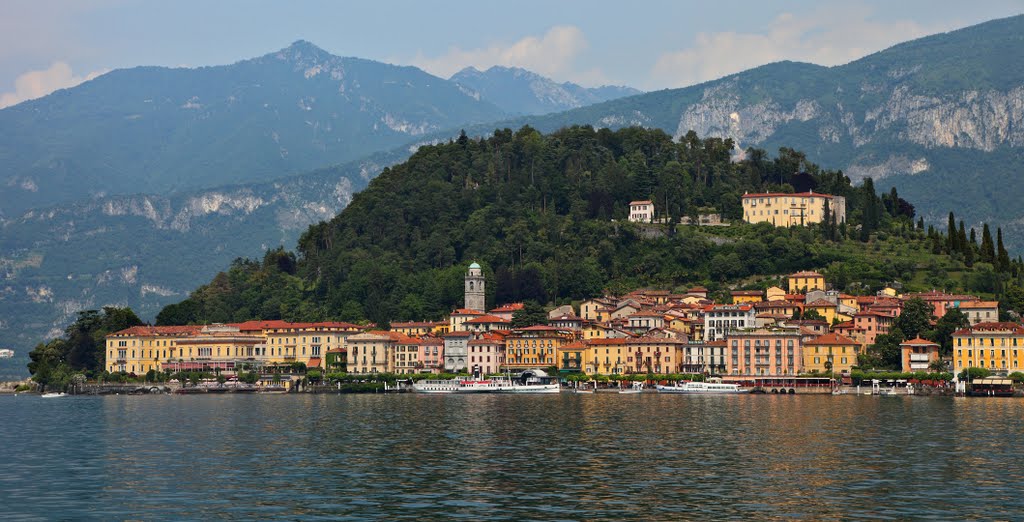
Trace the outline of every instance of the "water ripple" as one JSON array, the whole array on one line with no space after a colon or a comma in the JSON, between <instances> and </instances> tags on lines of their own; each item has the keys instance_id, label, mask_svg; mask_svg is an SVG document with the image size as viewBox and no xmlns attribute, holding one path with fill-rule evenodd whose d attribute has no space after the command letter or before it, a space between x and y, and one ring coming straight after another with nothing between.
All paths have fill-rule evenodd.
<instances>
[{"instance_id":1,"label":"water ripple","mask_svg":"<svg viewBox=\"0 0 1024 522\"><path fill-rule=\"evenodd\" d=\"M782 520L1016 518L1024 511L1024 473L1019 466L1024 448L1015 442L1024 429L1024 400L802 396L689 397L656 395L561 395L526 397L504 396L165 396L44 399L31 396L0 396L0 449L0 515L6 520L157 520L251 518L362 520L500 519L505 520L728 519Z\"/></svg>"}]
</instances>

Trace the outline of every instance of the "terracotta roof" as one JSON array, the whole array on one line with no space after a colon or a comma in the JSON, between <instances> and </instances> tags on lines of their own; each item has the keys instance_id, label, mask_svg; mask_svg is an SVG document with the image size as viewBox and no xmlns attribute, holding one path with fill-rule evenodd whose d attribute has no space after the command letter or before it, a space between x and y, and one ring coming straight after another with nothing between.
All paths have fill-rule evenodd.
<instances>
[{"instance_id":1,"label":"terracotta roof","mask_svg":"<svg viewBox=\"0 0 1024 522\"><path fill-rule=\"evenodd\" d=\"M855 345L859 343L847 337L837 333L830 333L828 334L822 335L803 344L807 345Z\"/></svg>"},{"instance_id":2,"label":"terracotta roof","mask_svg":"<svg viewBox=\"0 0 1024 522\"><path fill-rule=\"evenodd\" d=\"M563 329L561 328L553 327L544 325L537 325L533 326L514 329L517 331L559 331Z\"/></svg>"},{"instance_id":3,"label":"terracotta roof","mask_svg":"<svg viewBox=\"0 0 1024 522\"><path fill-rule=\"evenodd\" d=\"M829 194L822 194L810 192L803 192L801 193L758 193L744 194L743 198L745 199L749 198L772 197L818 197L830 199L834 197Z\"/></svg>"},{"instance_id":4,"label":"terracotta roof","mask_svg":"<svg viewBox=\"0 0 1024 522\"><path fill-rule=\"evenodd\" d=\"M511 303L509 304L505 304L491 310L491 313L498 312L513 312L524 309L524 303Z\"/></svg>"},{"instance_id":5,"label":"terracotta roof","mask_svg":"<svg viewBox=\"0 0 1024 522\"><path fill-rule=\"evenodd\" d=\"M201 325L185 325L183 326L136 326L132 327L108 334L107 337L116 336L155 336L190 335L198 333L204 327Z\"/></svg>"},{"instance_id":6,"label":"terracotta roof","mask_svg":"<svg viewBox=\"0 0 1024 522\"><path fill-rule=\"evenodd\" d=\"M631 207L632 205L649 204L647 205L653 204L652 201L648 200L639 200L635 201L631 201L630 203Z\"/></svg>"},{"instance_id":7,"label":"terracotta roof","mask_svg":"<svg viewBox=\"0 0 1024 522\"><path fill-rule=\"evenodd\" d=\"M901 343L900 342L901 346L940 346L936 343L919 337L915 337L917 338Z\"/></svg>"},{"instance_id":8,"label":"terracotta roof","mask_svg":"<svg viewBox=\"0 0 1024 522\"><path fill-rule=\"evenodd\" d=\"M560 350L574 350L585 349L586 345L582 342L576 341L562 346L561 345Z\"/></svg>"},{"instance_id":9,"label":"terracotta roof","mask_svg":"<svg viewBox=\"0 0 1024 522\"><path fill-rule=\"evenodd\" d=\"M998 307L998 301L968 301L959 303L957 307L961 309L993 309Z\"/></svg>"},{"instance_id":10,"label":"terracotta roof","mask_svg":"<svg viewBox=\"0 0 1024 522\"><path fill-rule=\"evenodd\" d=\"M451 316L452 315L484 315L484 313L480 311L469 309L457 309L452 312Z\"/></svg>"},{"instance_id":11,"label":"terracotta roof","mask_svg":"<svg viewBox=\"0 0 1024 522\"><path fill-rule=\"evenodd\" d=\"M438 325L438 323L432 322L417 322L401 322L391 323L391 328L431 328Z\"/></svg>"},{"instance_id":12,"label":"terracotta roof","mask_svg":"<svg viewBox=\"0 0 1024 522\"><path fill-rule=\"evenodd\" d=\"M956 331L953 335L970 335L975 332L984 332L1009 331L1015 334L1024 334L1024 325L1012 322L983 322L967 328Z\"/></svg>"},{"instance_id":13,"label":"terracotta roof","mask_svg":"<svg viewBox=\"0 0 1024 522\"><path fill-rule=\"evenodd\" d=\"M464 324L480 324L501 323L506 324L511 321L492 315L482 315L466 321Z\"/></svg>"},{"instance_id":14,"label":"terracotta roof","mask_svg":"<svg viewBox=\"0 0 1024 522\"><path fill-rule=\"evenodd\" d=\"M268 329L278 329L289 328L293 323L280 320L268 320L264 321L258 320L253 320L240 323L232 323L233 326L237 326L240 331L258 331Z\"/></svg>"},{"instance_id":15,"label":"terracotta roof","mask_svg":"<svg viewBox=\"0 0 1024 522\"><path fill-rule=\"evenodd\" d=\"M345 353L347 352L346 348L335 348L327 350L327 353Z\"/></svg>"},{"instance_id":16,"label":"terracotta roof","mask_svg":"<svg viewBox=\"0 0 1024 522\"><path fill-rule=\"evenodd\" d=\"M837 305L831 302L824 299L819 299L809 304L805 304L805 308L823 307L836 307Z\"/></svg>"},{"instance_id":17,"label":"terracotta roof","mask_svg":"<svg viewBox=\"0 0 1024 522\"><path fill-rule=\"evenodd\" d=\"M823 275L814 271L800 271L788 276L790 278L797 278L818 277L823 277Z\"/></svg>"},{"instance_id":18,"label":"terracotta roof","mask_svg":"<svg viewBox=\"0 0 1024 522\"><path fill-rule=\"evenodd\" d=\"M471 337L472 333L471 332L463 331L454 331L443 335L443 337L447 338L448 337Z\"/></svg>"}]
</instances>

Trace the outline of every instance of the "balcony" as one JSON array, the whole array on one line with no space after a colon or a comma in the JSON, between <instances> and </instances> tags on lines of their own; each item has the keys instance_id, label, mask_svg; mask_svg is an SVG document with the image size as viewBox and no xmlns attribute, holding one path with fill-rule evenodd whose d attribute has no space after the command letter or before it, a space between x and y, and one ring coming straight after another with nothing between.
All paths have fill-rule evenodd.
<instances>
[{"instance_id":1,"label":"balcony","mask_svg":"<svg viewBox=\"0 0 1024 522\"><path fill-rule=\"evenodd\" d=\"M929 354L910 354L910 362L923 362L927 363L929 360Z\"/></svg>"}]
</instances>

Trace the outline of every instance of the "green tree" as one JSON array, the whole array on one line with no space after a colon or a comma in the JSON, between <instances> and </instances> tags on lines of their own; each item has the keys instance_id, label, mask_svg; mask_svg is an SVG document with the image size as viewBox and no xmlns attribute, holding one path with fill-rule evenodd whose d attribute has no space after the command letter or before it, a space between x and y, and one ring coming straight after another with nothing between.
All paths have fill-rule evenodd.
<instances>
[{"instance_id":1,"label":"green tree","mask_svg":"<svg viewBox=\"0 0 1024 522\"><path fill-rule=\"evenodd\" d=\"M1011 267L1011 263L1008 252L1004 246L1001 228L997 228L997 254L995 262L996 270L1002 273L1010 272Z\"/></svg>"},{"instance_id":2,"label":"green tree","mask_svg":"<svg viewBox=\"0 0 1024 522\"><path fill-rule=\"evenodd\" d=\"M992 236L990 232L989 226L986 222L983 226L982 239L980 250L979 261L986 263L992 263L995 261L996 257L995 247Z\"/></svg>"},{"instance_id":3,"label":"green tree","mask_svg":"<svg viewBox=\"0 0 1024 522\"><path fill-rule=\"evenodd\" d=\"M943 355L948 355L952 353L953 346L952 336L954 332L966 328L970 326L969 320L965 314L957 308L949 308L943 316L937 320L932 341L940 345L940 353Z\"/></svg>"},{"instance_id":4,"label":"green tree","mask_svg":"<svg viewBox=\"0 0 1024 522\"><path fill-rule=\"evenodd\" d=\"M955 217L953 212L950 212L948 218L946 241L946 251L949 253L958 252L962 250L958 240L959 236L957 231Z\"/></svg>"},{"instance_id":5,"label":"green tree","mask_svg":"<svg viewBox=\"0 0 1024 522\"><path fill-rule=\"evenodd\" d=\"M934 318L933 314L934 310L932 306L920 298L913 298L906 301L900 314L893 323L905 335L907 339L912 339L918 337L929 330L931 322Z\"/></svg>"},{"instance_id":6,"label":"green tree","mask_svg":"<svg viewBox=\"0 0 1024 522\"><path fill-rule=\"evenodd\" d=\"M523 308L514 312L511 324L512 328L520 328L538 325L547 325L547 313L543 306L534 301L526 301Z\"/></svg>"}]
</instances>

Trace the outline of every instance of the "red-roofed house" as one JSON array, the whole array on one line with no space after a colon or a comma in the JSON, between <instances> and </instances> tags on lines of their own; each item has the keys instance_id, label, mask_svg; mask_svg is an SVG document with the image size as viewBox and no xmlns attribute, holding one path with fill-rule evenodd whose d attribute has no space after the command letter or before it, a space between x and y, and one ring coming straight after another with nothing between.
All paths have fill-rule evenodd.
<instances>
[{"instance_id":1,"label":"red-roofed house","mask_svg":"<svg viewBox=\"0 0 1024 522\"><path fill-rule=\"evenodd\" d=\"M914 339L906 341L900 344L901 349L902 369L903 372L931 372L930 366L933 363L940 360L939 344L918 337Z\"/></svg>"},{"instance_id":2,"label":"red-roofed house","mask_svg":"<svg viewBox=\"0 0 1024 522\"><path fill-rule=\"evenodd\" d=\"M654 205L652 201L648 200L639 200L630 202L630 213L628 221L639 223L652 223L654 216Z\"/></svg>"},{"instance_id":3,"label":"red-roofed house","mask_svg":"<svg viewBox=\"0 0 1024 522\"><path fill-rule=\"evenodd\" d=\"M463 328L467 331L476 333L489 332L495 330L509 330L511 322L500 317L492 315L480 315L467 320L463 324Z\"/></svg>"},{"instance_id":4,"label":"red-roofed house","mask_svg":"<svg viewBox=\"0 0 1024 522\"><path fill-rule=\"evenodd\" d=\"M809 372L817 371L823 373L847 374L852 371L852 367L857 365L857 357L860 351L860 344L855 340L837 333L829 333L815 338L804 343L803 354L803 370Z\"/></svg>"}]
</instances>

